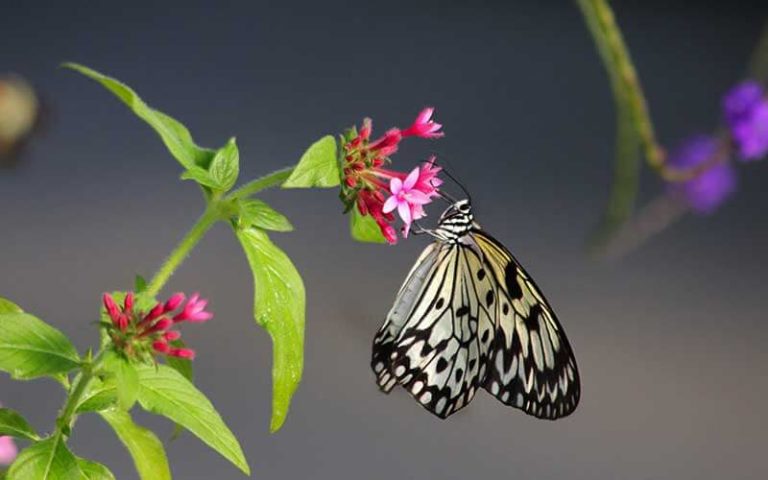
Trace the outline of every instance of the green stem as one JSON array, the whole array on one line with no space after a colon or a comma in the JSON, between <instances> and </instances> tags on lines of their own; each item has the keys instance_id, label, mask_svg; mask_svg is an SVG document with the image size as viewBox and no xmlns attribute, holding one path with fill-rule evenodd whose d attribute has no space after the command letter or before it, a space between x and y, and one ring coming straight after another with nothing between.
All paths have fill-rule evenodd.
<instances>
[{"instance_id":1,"label":"green stem","mask_svg":"<svg viewBox=\"0 0 768 480\"><path fill-rule=\"evenodd\" d=\"M273 187L281 184L286 181L296 167L292 166L290 167L286 167L249 182L230 193L227 198L232 199L247 197L265 189Z\"/></svg>"},{"instance_id":2,"label":"green stem","mask_svg":"<svg viewBox=\"0 0 768 480\"><path fill-rule=\"evenodd\" d=\"M76 418L75 411L80 402L82 396L85 392L88 386L95 376L95 373L100 366L103 356L103 352L96 356L93 361L84 365L81 373L70 393L60 415L57 420L57 431L68 436Z\"/></svg>"},{"instance_id":3,"label":"green stem","mask_svg":"<svg viewBox=\"0 0 768 480\"><path fill-rule=\"evenodd\" d=\"M653 124L651 120L644 94L632 60L614 16L613 11L606 0L576 0L579 6L611 78L615 96L617 102L621 101L629 111L645 154L646 159L651 167L659 171L663 170L665 158L664 153L656 140ZM622 92L620 98L616 94L618 89Z\"/></svg>"},{"instance_id":4,"label":"green stem","mask_svg":"<svg viewBox=\"0 0 768 480\"><path fill-rule=\"evenodd\" d=\"M766 22L761 33L758 41L753 51L749 64L748 75L753 78L758 80L764 83L768 77L768 22Z\"/></svg>"},{"instance_id":5,"label":"green stem","mask_svg":"<svg viewBox=\"0 0 768 480\"><path fill-rule=\"evenodd\" d=\"M213 199L206 210L173 251L157 272L148 285L146 291L148 296L153 297L158 294L174 272L204 235L214 224L221 217L218 208L218 200Z\"/></svg>"},{"instance_id":6,"label":"green stem","mask_svg":"<svg viewBox=\"0 0 768 480\"><path fill-rule=\"evenodd\" d=\"M578 3L609 77L615 105L617 122L616 133L616 148L614 174L609 200L601 223L590 242L593 248L601 248L610 237L633 213L637 193L641 166L639 151L642 136L636 120L643 112L647 113L635 72L622 38L608 5L601 1L591 0L578 0ZM654 135L651 128L650 135Z\"/></svg>"},{"instance_id":7,"label":"green stem","mask_svg":"<svg viewBox=\"0 0 768 480\"><path fill-rule=\"evenodd\" d=\"M635 206L639 182L640 165L638 151L638 141L636 133L626 110L622 109L618 111L616 153L616 160L609 199L601 224L591 239L590 244L593 250L602 248L610 238L631 216Z\"/></svg>"}]
</instances>

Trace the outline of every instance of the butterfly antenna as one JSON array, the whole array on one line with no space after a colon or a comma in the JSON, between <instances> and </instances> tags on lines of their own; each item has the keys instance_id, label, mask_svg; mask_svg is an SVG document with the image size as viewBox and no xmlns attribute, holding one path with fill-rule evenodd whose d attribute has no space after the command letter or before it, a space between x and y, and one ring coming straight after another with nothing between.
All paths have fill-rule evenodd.
<instances>
[{"instance_id":1,"label":"butterfly antenna","mask_svg":"<svg viewBox=\"0 0 768 480\"><path fill-rule=\"evenodd\" d=\"M463 192L468 200L472 203L471 196L465 186L454 177L446 167L445 165L438 164L436 158L432 160L432 162L439 165L442 169L442 172L456 184ZM447 197L452 200L450 196ZM441 194L442 196L442 191Z\"/></svg>"},{"instance_id":2,"label":"butterfly antenna","mask_svg":"<svg viewBox=\"0 0 768 480\"><path fill-rule=\"evenodd\" d=\"M447 203L451 204L456 203L457 200L448 194L440 190L436 190L441 199L445 200Z\"/></svg>"}]
</instances>

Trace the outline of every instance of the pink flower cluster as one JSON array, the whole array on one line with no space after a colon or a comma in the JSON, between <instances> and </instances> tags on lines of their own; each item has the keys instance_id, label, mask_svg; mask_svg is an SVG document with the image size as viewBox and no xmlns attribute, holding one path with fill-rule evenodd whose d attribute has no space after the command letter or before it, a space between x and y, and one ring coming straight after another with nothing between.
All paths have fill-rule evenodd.
<instances>
[{"instance_id":1,"label":"pink flower cluster","mask_svg":"<svg viewBox=\"0 0 768 480\"><path fill-rule=\"evenodd\" d=\"M443 136L442 125L431 120L435 109L430 107L421 111L411 126L403 130L392 128L378 139L371 141L372 123L370 119L365 119L357 135L346 143L343 169L344 181L342 188L342 198L349 209L355 206L362 215L369 215L375 220L383 235L390 244L396 243L397 235L393 226L394 218L393 211L397 211L403 222L403 235L407 238L412 222L425 216L424 205L430 203L435 196L439 195L438 188L442 182L437 176L441 168L435 166L435 158L433 157L409 173L397 172L383 167L391 162L390 156L396 153L403 138L412 137L435 139Z\"/></svg>"},{"instance_id":2,"label":"pink flower cluster","mask_svg":"<svg viewBox=\"0 0 768 480\"><path fill-rule=\"evenodd\" d=\"M204 310L208 301L200 298L198 293L193 294L184 305L185 295L181 293L174 294L165 302L159 302L148 312L134 310L135 295L130 291L125 297L123 304L120 308L111 295L104 293L103 298L104 308L111 320L109 332L115 347L130 357L139 356L144 358L148 354L162 354L191 360L196 356L193 349L173 347L172 342L180 339L181 332L171 329L177 324L184 322L200 323L211 319L213 314Z\"/></svg>"}]
</instances>

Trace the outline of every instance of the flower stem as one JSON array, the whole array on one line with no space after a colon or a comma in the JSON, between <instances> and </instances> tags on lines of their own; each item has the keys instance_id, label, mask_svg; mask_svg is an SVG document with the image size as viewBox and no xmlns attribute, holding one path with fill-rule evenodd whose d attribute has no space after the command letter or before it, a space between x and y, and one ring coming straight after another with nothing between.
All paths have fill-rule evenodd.
<instances>
[{"instance_id":1,"label":"flower stem","mask_svg":"<svg viewBox=\"0 0 768 480\"><path fill-rule=\"evenodd\" d=\"M768 22L766 22L751 56L749 64L748 75L753 78L765 83L768 78Z\"/></svg>"},{"instance_id":2,"label":"flower stem","mask_svg":"<svg viewBox=\"0 0 768 480\"><path fill-rule=\"evenodd\" d=\"M154 276L148 285L145 293L151 297L153 297L158 294L168 280L182 262L204 235L220 217L217 207L218 201L213 199L203 214L184 237L173 251Z\"/></svg>"},{"instance_id":3,"label":"flower stem","mask_svg":"<svg viewBox=\"0 0 768 480\"><path fill-rule=\"evenodd\" d=\"M227 197L229 199L234 199L246 197L265 189L273 187L283 183L290 176L294 169L294 166L290 166L273 172L264 176L251 181L230 193Z\"/></svg>"},{"instance_id":4,"label":"flower stem","mask_svg":"<svg viewBox=\"0 0 768 480\"><path fill-rule=\"evenodd\" d=\"M101 363L103 357L102 352L95 357L93 361L84 364L80 375L72 389L62 410L57 420L57 432L62 433L68 436L76 417L75 410L79 404L82 396L95 375Z\"/></svg>"},{"instance_id":5,"label":"flower stem","mask_svg":"<svg viewBox=\"0 0 768 480\"><path fill-rule=\"evenodd\" d=\"M651 167L659 171L663 170L665 159L664 151L657 143L654 130L643 91L632 60L614 16L613 11L606 0L576 0L579 6L592 35L612 82L616 102L625 105L628 109L635 127L645 154L647 161Z\"/></svg>"}]
</instances>

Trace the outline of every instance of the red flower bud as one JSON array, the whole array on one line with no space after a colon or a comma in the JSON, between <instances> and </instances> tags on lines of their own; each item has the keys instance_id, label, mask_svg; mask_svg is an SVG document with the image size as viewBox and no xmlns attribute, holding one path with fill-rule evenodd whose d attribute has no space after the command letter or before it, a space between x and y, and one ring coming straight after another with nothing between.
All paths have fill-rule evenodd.
<instances>
[{"instance_id":1,"label":"red flower bud","mask_svg":"<svg viewBox=\"0 0 768 480\"><path fill-rule=\"evenodd\" d=\"M178 348L170 350L167 354L173 356L180 358L192 360L195 358L196 354L194 350L187 348Z\"/></svg>"}]
</instances>

